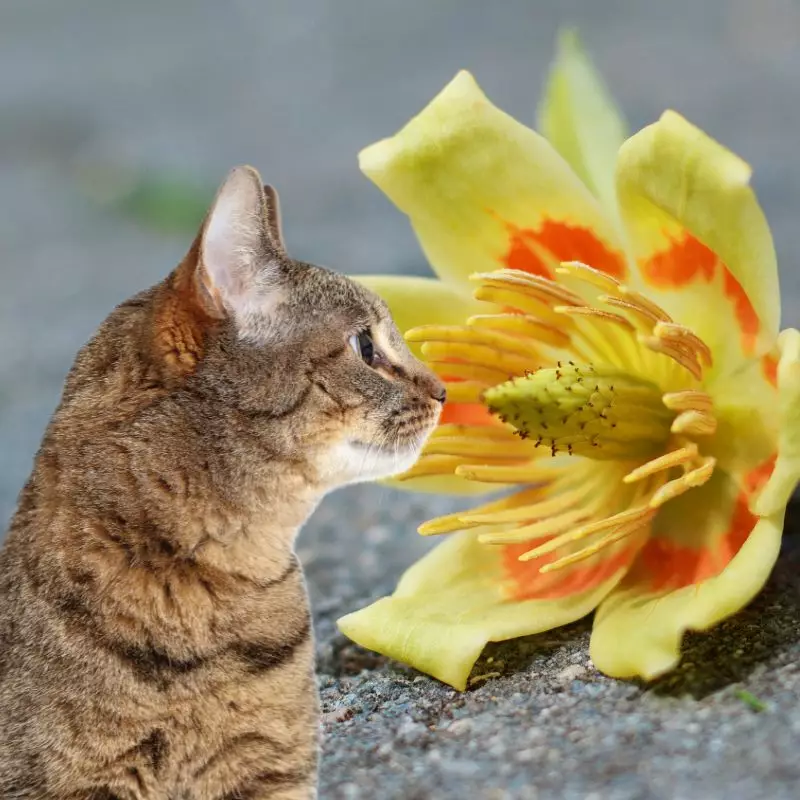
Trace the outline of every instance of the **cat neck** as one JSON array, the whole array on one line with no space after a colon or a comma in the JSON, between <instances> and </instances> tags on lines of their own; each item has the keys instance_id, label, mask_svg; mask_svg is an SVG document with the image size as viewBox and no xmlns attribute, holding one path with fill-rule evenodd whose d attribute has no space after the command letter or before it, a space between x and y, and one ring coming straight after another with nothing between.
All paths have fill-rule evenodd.
<instances>
[{"instance_id":1,"label":"cat neck","mask_svg":"<svg viewBox=\"0 0 800 800\"><path fill-rule=\"evenodd\" d=\"M184 445L191 432L162 425L139 424L134 435L129 430L124 439L95 426L82 430L76 429L74 415L70 419L70 436L61 435L58 414L44 440L12 527L37 532L42 548L84 549L95 552L99 542L109 558L162 569L175 560L192 562L267 582L283 571L291 560L296 533L326 493L311 477L306 465L257 452L232 454L197 441L191 448ZM176 441L183 437L183 448Z\"/></svg>"}]
</instances>

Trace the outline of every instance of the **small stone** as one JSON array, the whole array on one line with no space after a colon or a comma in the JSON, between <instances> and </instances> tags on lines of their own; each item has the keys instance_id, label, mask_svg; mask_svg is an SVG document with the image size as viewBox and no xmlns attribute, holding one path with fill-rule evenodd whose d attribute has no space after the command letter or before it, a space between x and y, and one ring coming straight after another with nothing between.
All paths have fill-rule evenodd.
<instances>
[{"instance_id":1,"label":"small stone","mask_svg":"<svg viewBox=\"0 0 800 800\"><path fill-rule=\"evenodd\" d=\"M474 726L473 722L468 719L456 719L446 728L447 732L456 735L464 735L470 733Z\"/></svg>"},{"instance_id":2,"label":"small stone","mask_svg":"<svg viewBox=\"0 0 800 800\"><path fill-rule=\"evenodd\" d=\"M406 719L400 726L397 731L396 737L396 741L405 744L412 744L417 742L427 734L427 728L421 723L416 722L410 719Z\"/></svg>"},{"instance_id":3,"label":"small stone","mask_svg":"<svg viewBox=\"0 0 800 800\"><path fill-rule=\"evenodd\" d=\"M578 679L585 677L587 673L587 669L583 666L578 664L573 664L563 669L554 676L557 681L563 684L566 684Z\"/></svg>"},{"instance_id":4,"label":"small stone","mask_svg":"<svg viewBox=\"0 0 800 800\"><path fill-rule=\"evenodd\" d=\"M395 748L393 742L386 742L377 747L376 753L379 758L389 758L393 753Z\"/></svg>"},{"instance_id":5,"label":"small stone","mask_svg":"<svg viewBox=\"0 0 800 800\"><path fill-rule=\"evenodd\" d=\"M353 708L348 706L344 706L335 709L322 715L322 722L325 724L341 723L351 718L355 713Z\"/></svg>"},{"instance_id":6,"label":"small stone","mask_svg":"<svg viewBox=\"0 0 800 800\"><path fill-rule=\"evenodd\" d=\"M345 800L356 800L360 795L360 790L358 785L353 783L343 784L339 789L340 795Z\"/></svg>"}]
</instances>

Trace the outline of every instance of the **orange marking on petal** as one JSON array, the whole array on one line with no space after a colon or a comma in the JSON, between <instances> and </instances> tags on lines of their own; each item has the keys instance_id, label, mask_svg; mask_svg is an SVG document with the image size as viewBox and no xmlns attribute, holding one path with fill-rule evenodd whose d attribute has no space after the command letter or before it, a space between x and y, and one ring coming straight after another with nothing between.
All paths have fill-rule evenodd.
<instances>
[{"instance_id":1,"label":"orange marking on petal","mask_svg":"<svg viewBox=\"0 0 800 800\"><path fill-rule=\"evenodd\" d=\"M750 499L762 489L771 476L775 466L777 454L775 454L758 466L746 474L743 482L746 495Z\"/></svg>"},{"instance_id":2,"label":"orange marking on petal","mask_svg":"<svg viewBox=\"0 0 800 800\"><path fill-rule=\"evenodd\" d=\"M551 269L539 253L540 247L549 252L555 262L570 261L578 261L617 278L624 278L627 270L623 254L611 249L589 229L581 226L545 219L537 230L519 228L509 223L510 240L509 249L500 260L508 267L548 278L553 278Z\"/></svg>"},{"instance_id":3,"label":"orange marking on petal","mask_svg":"<svg viewBox=\"0 0 800 800\"><path fill-rule=\"evenodd\" d=\"M646 281L655 287L665 289L678 289L696 280L710 282L714 279L718 266L722 272L724 294L732 302L735 316L741 330L742 346L747 354L753 351L760 328L760 321L750 300L739 282L712 250L695 238L687 234L681 239L673 239L666 249L652 256L641 264L642 274Z\"/></svg>"},{"instance_id":4,"label":"orange marking on petal","mask_svg":"<svg viewBox=\"0 0 800 800\"><path fill-rule=\"evenodd\" d=\"M749 495L743 490L735 500L728 530L717 542L715 547L693 548L662 538L655 538L648 541L642 549L635 571L640 580L645 581L650 591L658 592L677 589L703 582L720 574L740 550L756 524L758 518L749 511Z\"/></svg>"},{"instance_id":5,"label":"orange marking on petal","mask_svg":"<svg viewBox=\"0 0 800 800\"><path fill-rule=\"evenodd\" d=\"M450 424L481 425L490 425L497 426L499 422L488 410L485 406L478 404L459 404L446 402L439 421L439 425Z\"/></svg>"},{"instance_id":6,"label":"orange marking on petal","mask_svg":"<svg viewBox=\"0 0 800 800\"><path fill-rule=\"evenodd\" d=\"M762 370L765 378L770 385L777 388L778 382L778 378L777 374L778 368L778 360L774 357L770 355L767 355L762 358Z\"/></svg>"},{"instance_id":7,"label":"orange marking on petal","mask_svg":"<svg viewBox=\"0 0 800 800\"><path fill-rule=\"evenodd\" d=\"M544 277L551 278L552 274L541 258L527 245L527 239L532 237L535 242L535 236L529 237L532 232L524 230L514 230L512 234L508 252L500 259L507 267L538 275Z\"/></svg>"},{"instance_id":8,"label":"orange marking on petal","mask_svg":"<svg viewBox=\"0 0 800 800\"><path fill-rule=\"evenodd\" d=\"M700 277L709 282L713 279L718 257L707 247L691 236L687 236L682 240L674 240L667 249L652 256L642 265L642 272L645 279L654 286L661 288L679 288Z\"/></svg>"},{"instance_id":9,"label":"orange marking on petal","mask_svg":"<svg viewBox=\"0 0 800 800\"><path fill-rule=\"evenodd\" d=\"M735 314L742 333L742 346L746 353L752 353L755 348L756 340L760 330L760 321L751 302L742 286L729 270L723 265L724 290L727 297L733 302Z\"/></svg>"},{"instance_id":10,"label":"orange marking on petal","mask_svg":"<svg viewBox=\"0 0 800 800\"><path fill-rule=\"evenodd\" d=\"M562 570L544 574L540 573L541 567L560 558L558 551L526 562L519 561L519 557L530 549L530 543L526 542L504 546L502 563L508 580L507 589L508 600L518 601L536 599L557 599L587 591L612 578L619 570L627 568L631 563L639 550L641 539L610 556L573 566L567 567Z\"/></svg>"}]
</instances>

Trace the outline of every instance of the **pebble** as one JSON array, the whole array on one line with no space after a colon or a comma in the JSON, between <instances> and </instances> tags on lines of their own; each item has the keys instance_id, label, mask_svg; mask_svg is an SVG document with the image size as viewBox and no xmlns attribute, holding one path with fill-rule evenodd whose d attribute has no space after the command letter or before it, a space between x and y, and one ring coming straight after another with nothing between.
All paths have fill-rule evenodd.
<instances>
[{"instance_id":1,"label":"pebble","mask_svg":"<svg viewBox=\"0 0 800 800\"><path fill-rule=\"evenodd\" d=\"M473 721L469 719L456 719L446 728L447 732L457 736L469 734L474 727Z\"/></svg>"},{"instance_id":2,"label":"pebble","mask_svg":"<svg viewBox=\"0 0 800 800\"><path fill-rule=\"evenodd\" d=\"M555 680L563 684L571 683L573 681L585 677L588 671L583 665L577 664L573 664L563 669L554 676Z\"/></svg>"},{"instance_id":3,"label":"pebble","mask_svg":"<svg viewBox=\"0 0 800 800\"><path fill-rule=\"evenodd\" d=\"M397 741L404 744L412 744L417 742L428 734L429 732L425 725L410 719L406 719L397 730L396 737Z\"/></svg>"},{"instance_id":4,"label":"pebble","mask_svg":"<svg viewBox=\"0 0 800 800\"><path fill-rule=\"evenodd\" d=\"M343 722L352 718L355 712L353 708L348 706L344 706L335 709L322 715L322 722L325 724L331 724Z\"/></svg>"}]
</instances>

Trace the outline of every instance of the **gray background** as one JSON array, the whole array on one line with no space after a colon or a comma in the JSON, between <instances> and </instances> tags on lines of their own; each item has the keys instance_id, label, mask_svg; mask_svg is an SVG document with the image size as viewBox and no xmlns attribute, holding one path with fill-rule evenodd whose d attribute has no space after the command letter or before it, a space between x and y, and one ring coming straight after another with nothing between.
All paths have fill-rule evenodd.
<instances>
[{"instance_id":1,"label":"gray background","mask_svg":"<svg viewBox=\"0 0 800 800\"><path fill-rule=\"evenodd\" d=\"M651 121L668 105L677 109L753 163L757 189L773 229L781 265L785 324L800 323L796 237L800 203L800 6L792 0L555 1L403 0L190 1L2 0L0 7L0 477L0 521L8 518L73 355L115 303L161 278L181 257L216 182L236 163L251 162L281 191L287 238L293 255L353 273L427 271L405 220L356 169L357 150L397 129L463 67L469 68L496 103L522 120L531 121L559 24L575 24L635 129ZM322 797L777 798L796 796L798 736L798 557L787 552L767 593L751 609L710 636L693 639L681 672L651 689L605 680L586 661L586 626L498 648L491 669L505 674L461 695L347 644L332 628L335 617L390 589L401 571L427 546L412 533L419 521L451 506L450 501L358 488L328 499L300 539L316 610L326 731ZM757 714L737 693L743 684L767 703Z\"/></svg>"}]
</instances>

